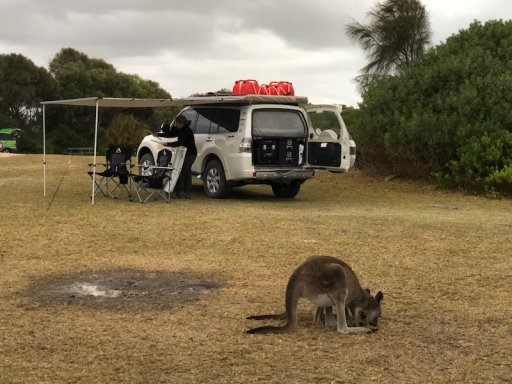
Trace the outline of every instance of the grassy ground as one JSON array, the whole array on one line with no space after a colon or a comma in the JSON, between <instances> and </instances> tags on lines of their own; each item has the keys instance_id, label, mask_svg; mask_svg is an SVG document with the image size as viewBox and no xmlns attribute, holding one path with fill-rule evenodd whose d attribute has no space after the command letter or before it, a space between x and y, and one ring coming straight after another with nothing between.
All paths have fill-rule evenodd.
<instances>
[{"instance_id":1,"label":"grassy ground","mask_svg":"<svg viewBox=\"0 0 512 384\"><path fill-rule=\"evenodd\" d=\"M512 382L512 291L512 200L500 201L435 190L429 186L400 180L388 182L356 172L340 175L325 173L306 183L298 198L290 201L274 200L269 187L259 186L237 189L232 200L218 201L206 199L197 185L192 201L137 203L99 198L95 207L89 204L90 181L85 172L87 159L53 156L49 160L49 197L42 197L40 156L17 156L0 159L0 383L118 382L143 383L341 383ZM305 302L301 304L298 331L284 335L246 335L243 330L256 324L245 319L246 315L282 310L285 284L292 270L308 256L315 254L337 255L353 266L363 285L385 293L380 331L370 335L343 335L312 323L311 305ZM196 300L166 309L136 308L119 309L74 305L49 305L27 292L52 275L119 270L184 272L219 282L225 286Z\"/></svg>"}]
</instances>

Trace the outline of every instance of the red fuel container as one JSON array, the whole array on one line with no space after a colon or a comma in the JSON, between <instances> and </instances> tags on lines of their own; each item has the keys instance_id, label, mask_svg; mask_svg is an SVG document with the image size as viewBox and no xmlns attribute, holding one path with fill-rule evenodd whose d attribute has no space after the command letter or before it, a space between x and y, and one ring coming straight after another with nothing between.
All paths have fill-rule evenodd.
<instances>
[{"instance_id":1,"label":"red fuel container","mask_svg":"<svg viewBox=\"0 0 512 384\"><path fill-rule=\"evenodd\" d=\"M282 94L285 95L290 96L294 96L295 94L294 88L292 83L287 81L280 81L277 86L279 90L279 87L282 91Z\"/></svg>"},{"instance_id":2,"label":"red fuel container","mask_svg":"<svg viewBox=\"0 0 512 384\"><path fill-rule=\"evenodd\" d=\"M259 94L262 95L269 95L269 86L266 84L262 84L259 89Z\"/></svg>"},{"instance_id":3,"label":"red fuel container","mask_svg":"<svg viewBox=\"0 0 512 384\"><path fill-rule=\"evenodd\" d=\"M269 91L269 95L281 96L283 91L278 88L278 82L274 81L272 82L270 82L268 86Z\"/></svg>"},{"instance_id":4,"label":"red fuel container","mask_svg":"<svg viewBox=\"0 0 512 384\"><path fill-rule=\"evenodd\" d=\"M235 83L233 87L233 94L236 95L257 94L259 93L259 88L258 81L256 80L249 79L245 80L239 80L235 81Z\"/></svg>"}]
</instances>

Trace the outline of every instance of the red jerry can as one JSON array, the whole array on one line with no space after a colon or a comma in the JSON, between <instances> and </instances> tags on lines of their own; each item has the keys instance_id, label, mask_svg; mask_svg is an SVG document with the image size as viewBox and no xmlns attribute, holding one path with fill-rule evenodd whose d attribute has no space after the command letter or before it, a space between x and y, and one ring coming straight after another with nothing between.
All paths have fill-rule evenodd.
<instances>
[{"instance_id":1,"label":"red jerry can","mask_svg":"<svg viewBox=\"0 0 512 384\"><path fill-rule=\"evenodd\" d=\"M241 88L241 87L243 80L236 80L233 86L232 91L233 95L237 95L240 94Z\"/></svg>"},{"instance_id":2,"label":"red jerry can","mask_svg":"<svg viewBox=\"0 0 512 384\"><path fill-rule=\"evenodd\" d=\"M269 95L280 96L282 95L282 90L279 89L277 85L278 85L278 82L274 81L272 82L270 82L268 86L269 91Z\"/></svg>"},{"instance_id":3,"label":"red jerry can","mask_svg":"<svg viewBox=\"0 0 512 384\"><path fill-rule=\"evenodd\" d=\"M259 89L259 95L269 95L269 86L266 84L262 84Z\"/></svg>"},{"instance_id":4,"label":"red jerry can","mask_svg":"<svg viewBox=\"0 0 512 384\"><path fill-rule=\"evenodd\" d=\"M258 80L247 79L247 80L236 80L233 89L233 95L237 95L258 94L259 90Z\"/></svg>"},{"instance_id":5,"label":"red jerry can","mask_svg":"<svg viewBox=\"0 0 512 384\"><path fill-rule=\"evenodd\" d=\"M279 87L282 91L282 94L285 95L290 96L294 96L295 94L294 88L292 83L287 81L280 81L277 86L279 90Z\"/></svg>"}]
</instances>

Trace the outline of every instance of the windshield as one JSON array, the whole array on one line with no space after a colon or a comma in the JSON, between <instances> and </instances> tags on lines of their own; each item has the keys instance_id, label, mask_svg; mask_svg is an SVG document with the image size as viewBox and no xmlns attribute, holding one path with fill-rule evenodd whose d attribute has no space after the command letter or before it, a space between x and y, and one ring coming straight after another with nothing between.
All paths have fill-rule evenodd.
<instances>
[{"instance_id":1,"label":"windshield","mask_svg":"<svg viewBox=\"0 0 512 384\"><path fill-rule=\"evenodd\" d=\"M255 110L252 115L252 131L253 137L259 137L300 138L305 137L306 127L305 122L299 111L278 109L263 109L259 110Z\"/></svg>"}]
</instances>

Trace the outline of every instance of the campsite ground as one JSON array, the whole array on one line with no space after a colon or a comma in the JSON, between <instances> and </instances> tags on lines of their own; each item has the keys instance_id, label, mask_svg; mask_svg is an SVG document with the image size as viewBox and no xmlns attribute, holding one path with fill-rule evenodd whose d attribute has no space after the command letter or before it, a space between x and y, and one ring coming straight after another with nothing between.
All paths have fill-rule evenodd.
<instances>
[{"instance_id":1,"label":"campsite ground","mask_svg":"<svg viewBox=\"0 0 512 384\"><path fill-rule=\"evenodd\" d=\"M13 156L0 159L0 271L0 383L116 382L145 383L341 383L512 382L512 321L511 288L512 278L512 201L488 199L432 189L429 185L401 180L389 182L354 171L344 175L325 173L306 183L297 200L275 200L267 186L239 188L231 200L208 200L197 185L192 201L131 203L126 199L112 200L99 198L95 207L89 204L90 181L86 173L86 157L50 156L48 197L42 198L41 156ZM283 335L246 335L243 330L256 324L244 318L248 315L282 310L284 288L292 269L312 254L338 255L353 266L364 285L385 293L380 331L369 335L342 335L311 322L311 304L301 303L298 331ZM100 282L112 290L139 285L115 297L81 297L55 294L74 282ZM164 289L192 281L215 282L188 296L188 288Z\"/></svg>"}]
</instances>

